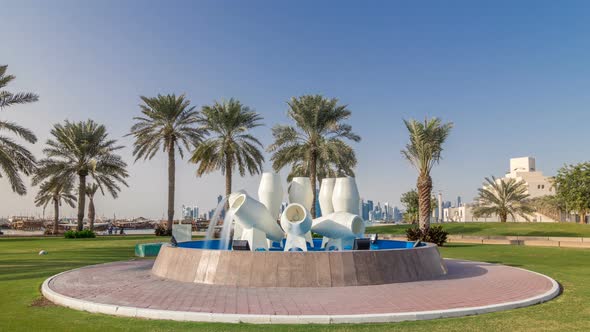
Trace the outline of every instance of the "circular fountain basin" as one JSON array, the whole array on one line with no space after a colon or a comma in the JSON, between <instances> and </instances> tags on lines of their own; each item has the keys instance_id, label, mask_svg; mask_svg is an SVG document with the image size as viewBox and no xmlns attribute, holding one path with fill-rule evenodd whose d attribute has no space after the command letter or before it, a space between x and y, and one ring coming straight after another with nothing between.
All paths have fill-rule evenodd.
<instances>
[{"instance_id":1,"label":"circular fountain basin","mask_svg":"<svg viewBox=\"0 0 590 332\"><path fill-rule=\"evenodd\" d=\"M379 240L368 250L325 251L321 246L321 239L314 239L314 247L305 252L299 251L284 252L278 246L274 246L268 251L248 251L228 250L218 241L191 241L179 243L177 247L163 246L152 268L152 275L178 281L206 284L246 287L331 287L375 285L434 279L446 274L447 270L436 245L427 242L413 248L414 242L386 240Z\"/></svg>"}]
</instances>

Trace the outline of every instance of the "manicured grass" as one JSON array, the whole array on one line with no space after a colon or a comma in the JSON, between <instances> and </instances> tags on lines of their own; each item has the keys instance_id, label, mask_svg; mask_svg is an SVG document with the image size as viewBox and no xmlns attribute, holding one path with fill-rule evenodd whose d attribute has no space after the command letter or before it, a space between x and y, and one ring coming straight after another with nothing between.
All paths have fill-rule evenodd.
<instances>
[{"instance_id":1,"label":"manicured grass","mask_svg":"<svg viewBox=\"0 0 590 332\"><path fill-rule=\"evenodd\" d=\"M391 324L341 325L330 326L316 325L308 326L268 325L187 323L124 318L81 312L45 303L40 298L39 288L44 279L59 272L86 265L133 258L133 248L136 243L161 241L163 238L147 237L110 237L70 240L55 238L18 238L0 239L0 331L37 331L41 330L64 331L231 331L392 331L403 330L426 331L590 331L590 250L580 249L548 248L517 246L496 246L451 244L441 250L444 257L494 262L521 267L549 275L564 285L564 293L559 297L545 304L510 311L460 318ZM50 253L45 256L37 255L42 248Z\"/></svg>"},{"instance_id":2,"label":"manicured grass","mask_svg":"<svg viewBox=\"0 0 590 332\"><path fill-rule=\"evenodd\" d=\"M474 235L487 236L491 235L498 236L545 236L568 237L590 237L590 224L562 223L525 223L507 222L507 223L493 222L483 223L469 222L467 223L443 223L443 228L447 230L451 235ZM404 225L392 225L368 227L365 233L395 234L404 235L406 229L411 226L406 224Z\"/></svg>"}]
</instances>

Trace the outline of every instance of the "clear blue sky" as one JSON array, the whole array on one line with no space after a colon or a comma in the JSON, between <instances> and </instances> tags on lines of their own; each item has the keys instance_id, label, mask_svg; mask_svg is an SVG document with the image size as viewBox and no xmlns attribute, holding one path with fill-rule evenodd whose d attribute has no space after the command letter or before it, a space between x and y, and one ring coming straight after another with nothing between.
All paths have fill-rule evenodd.
<instances>
[{"instance_id":1,"label":"clear blue sky","mask_svg":"<svg viewBox=\"0 0 590 332\"><path fill-rule=\"evenodd\" d=\"M537 157L537 167L550 176L563 164L590 160L590 1L214 1L206 2L186 1L0 1L1 46L0 59L18 79L9 88L38 92L41 101L0 112L0 117L18 122L36 131L41 142L31 147L38 156L53 122L92 118L107 125L112 134L129 147L132 139L124 137L138 112L139 95L153 96L158 93L185 93L198 108L217 99L235 97L263 114L267 126L255 131L265 145L271 143L270 126L286 122L286 99L314 92L338 98L354 112L350 122L363 139L356 147L359 161L357 176L361 197L398 204L400 194L415 186L416 173L399 154L408 138L402 118L437 116L456 123L440 164L433 172L435 189L454 202L458 194L470 202L485 176L501 176L508 168L508 158L528 155ZM119 199L101 198L97 204L98 214L162 216L166 208L166 166L163 154L150 163L133 163L129 148L122 153L131 166L130 188L124 190ZM218 174L196 179L193 166L182 161L177 169L177 214L181 204L194 204L212 209L217 194L223 192L223 178ZM37 212L32 206L34 190L26 198L10 193L5 181L0 179L0 215ZM255 193L259 178L235 179L234 186Z\"/></svg>"}]
</instances>

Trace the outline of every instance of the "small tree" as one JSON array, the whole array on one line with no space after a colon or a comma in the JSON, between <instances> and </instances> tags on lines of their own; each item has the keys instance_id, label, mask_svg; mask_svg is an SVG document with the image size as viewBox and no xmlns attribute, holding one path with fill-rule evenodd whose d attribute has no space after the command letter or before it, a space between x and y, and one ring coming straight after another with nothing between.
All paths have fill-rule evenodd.
<instances>
[{"instance_id":1,"label":"small tree","mask_svg":"<svg viewBox=\"0 0 590 332\"><path fill-rule=\"evenodd\" d=\"M586 162L573 165L567 165L558 170L557 175L554 180L554 184L556 188L556 196L558 200L564 203L567 211L574 211L578 213L580 217L580 223L585 223L586 216L590 211L590 162Z\"/></svg>"},{"instance_id":2,"label":"small tree","mask_svg":"<svg viewBox=\"0 0 590 332\"><path fill-rule=\"evenodd\" d=\"M44 211L48 204L53 202L54 212L53 234L56 235L59 231L59 213L62 202L64 202L70 206L75 207L76 198L73 192L74 182L72 175L60 178L56 177L52 177L41 184L40 189L35 198L35 202L36 206L43 206Z\"/></svg>"},{"instance_id":3,"label":"small tree","mask_svg":"<svg viewBox=\"0 0 590 332\"><path fill-rule=\"evenodd\" d=\"M497 215L501 222L506 222L509 216L514 219L517 215L522 217L529 222L529 216L535 212L534 208L529 205L528 198L527 187L524 181L518 180L513 178L505 179L497 179L493 176L490 178L486 178L482 188L479 189L479 194L477 198L477 204L473 211L474 218L487 217L493 215Z\"/></svg>"},{"instance_id":4,"label":"small tree","mask_svg":"<svg viewBox=\"0 0 590 332\"><path fill-rule=\"evenodd\" d=\"M409 133L410 140L405 149L401 151L402 155L415 167L419 174L417 181L417 185L419 201L419 220L420 226L425 233L430 226L430 221L432 210L431 206L433 185L430 173L434 165L439 163L442 157L443 145L447 138L453 126L453 123L443 123L439 118L431 118L422 122L415 120L403 120Z\"/></svg>"},{"instance_id":5,"label":"small tree","mask_svg":"<svg viewBox=\"0 0 590 332\"><path fill-rule=\"evenodd\" d=\"M400 200L405 209L403 217L405 221L414 224L418 221L419 211L419 199L417 191L413 189L403 194L402 194L402 195Z\"/></svg>"}]
</instances>

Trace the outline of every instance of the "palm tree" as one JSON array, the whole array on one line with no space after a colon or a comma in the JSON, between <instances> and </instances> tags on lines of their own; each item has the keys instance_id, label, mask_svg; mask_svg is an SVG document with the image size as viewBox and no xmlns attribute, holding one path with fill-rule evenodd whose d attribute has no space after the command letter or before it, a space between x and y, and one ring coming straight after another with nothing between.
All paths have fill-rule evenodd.
<instances>
[{"instance_id":1,"label":"palm tree","mask_svg":"<svg viewBox=\"0 0 590 332\"><path fill-rule=\"evenodd\" d=\"M354 151L350 146L344 144L340 149L332 150L332 153L336 151L339 153L334 153L326 159L322 156L318 156L316 177L318 183L321 183L322 179L326 178L343 177L349 176L354 177L355 175L353 168L357 165L357 160ZM299 160L292 164L290 173L288 174L287 181L291 181L293 177L309 176L310 172L310 163L304 160Z\"/></svg>"},{"instance_id":2,"label":"palm tree","mask_svg":"<svg viewBox=\"0 0 590 332\"><path fill-rule=\"evenodd\" d=\"M242 177L247 171L250 175L259 174L262 170L262 165L264 158L260 149L262 143L250 133L251 129L261 126L262 117L247 106L243 105L237 100L232 98L228 101L216 102L211 106L203 106L199 120L203 128L212 135L200 144L193 153L190 161L197 164L197 177L220 169L225 176L225 193L227 198L232 193L232 174L235 166Z\"/></svg>"},{"instance_id":3,"label":"palm tree","mask_svg":"<svg viewBox=\"0 0 590 332\"><path fill-rule=\"evenodd\" d=\"M63 178L52 177L40 185L40 189L35 198L35 202L36 206L43 206L44 210L51 201L54 206L54 213L53 234L56 235L59 231L58 224L59 226L59 209L63 201L64 202L73 208L75 206L76 198L73 192L74 185L73 184L73 178L70 176Z\"/></svg>"},{"instance_id":4,"label":"palm tree","mask_svg":"<svg viewBox=\"0 0 590 332\"><path fill-rule=\"evenodd\" d=\"M88 197L89 201L88 209L89 229L92 230L94 229L95 216L95 212L94 197L96 193L99 188L98 184L94 183L92 183L86 187L86 196Z\"/></svg>"},{"instance_id":5,"label":"palm tree","mask_svg":"<svg viewBox=\"0 0 590 332\"><path fill-rule=\"evenodd\" d=\"M131 127L130 135L135 137L133 154L136 158L135 162L140 159L149 160L153 158L160 149L168 154L168 211L167 228L171 232L174 215L175 175L175 155L176 149L182 159L184 155L183 147L187 151L197 146L202 140L204 131L195 126L198 120L198 112L190 104L190 100L186 99L184 95L177 96L173 95L160 95L151 98L143 96L140 97L143 103L140 107L143 116L133 118L138 121Z\"/></svg>"},{"instance_id":6,"label":"palm tree","mask_svg":"<svg viewBox=\"0 0 590 332\"><path fill-rule=\"evenodd\" d=\"M109 139L108 134L105 127L91 120L78 122L71 122L67 121L63 124L56 124L50 132L53 137L47 140L47 147L43 151L47 157L39 162L39 168L33 179L34 185L45 179L50 177L65 178L69 176L78 177L78 210L77 214L78 230L82 230L85 210L86 182L86 177L91 176L102 192L106 189L115 199L121 189L119 184L127 185L125 180L128 176L126 169L127 164L114 152L124 147L116 145L116 140Z\"/></svg>"},{"instance_id":7,"label":"palm tree","mask_svg":"<svg viewBox=\"0 0 590 332\"><path fill-rule=\"evenodd\" d=\"M492 176L492 178L486 178L483 187L478 190L477 204L473 211L474 218L487 217L493 215L497 215L501 222L506 222L509 216L513 219L518 215L529 221L529 216L534 213L535 209L531 206L527 200L529 196L527 192L528 189L525 182L514 178L502 179L497 179Z\"/></svg>"},{"instance_id":8,"label":"palm tree","mask_svg":"<svg viewBox=\"0 0 590 332\"><path fill-rule=\"evenodd\" d=\"M11 186L12 191L20 195L26 195L26 187L19 173L29 176L34 172L36 163L35 158L29 150L23 146L15 142L15 140L6 136L0 135L0 170L1 168L0 177L6 176ZM38 101L38 96L32 93L24 92L13 93L3 89L10 82L15 79L15 76L6 74L7 64L0 67L0 111L12 105L30 103ZM33 132L14 123L2 120L0 120L0 131L4 130L22 138L29 143L35 143L37 139Z\"/></svg>"},{"instance_id":9,"label":"palm tree","mask_svg":"<svg viewBox=\"0 0 590 332\"><path fill-rule=\"evenodd\" d=\"M420 228L426 231L430 225L432 186L432 179L430 175L433 166L440 162L443 145L453 126L452 122L443 124L439 118L431 118L422 122L415 120L404 120L405 125L410 135L410 141L401 152L404 157L418 170L419 174L417 181L417 186L419 198L419 224Z\"/></svg>"},{"instance_id":10,"label":"palm tree","mask_svg":"<svg viewBox=\"0 0 590 332\"><path fill-rule=\"evenodd\" d=\"M285 125L277 125L272 130L275 141L269 146L268 151L273 153L272 159L274 171L278 171L287 165L291 165L293 174L310 176L314 203L317 199L317 192L316 188L318 176L334 175L333 170L339 175L353 176L352 168L356 165L356 158L353 149L343 139L359 142L361 138L353 132L350 125L343 123L351 114L346 105L339 105L336 98L328 99L320 95L306 95L297 98L293 97L288 103L289 109L287 115L295 122L295 126ZM312 204L311 215L316 216L315 204Z\"/></svg>"}]
</instances>

